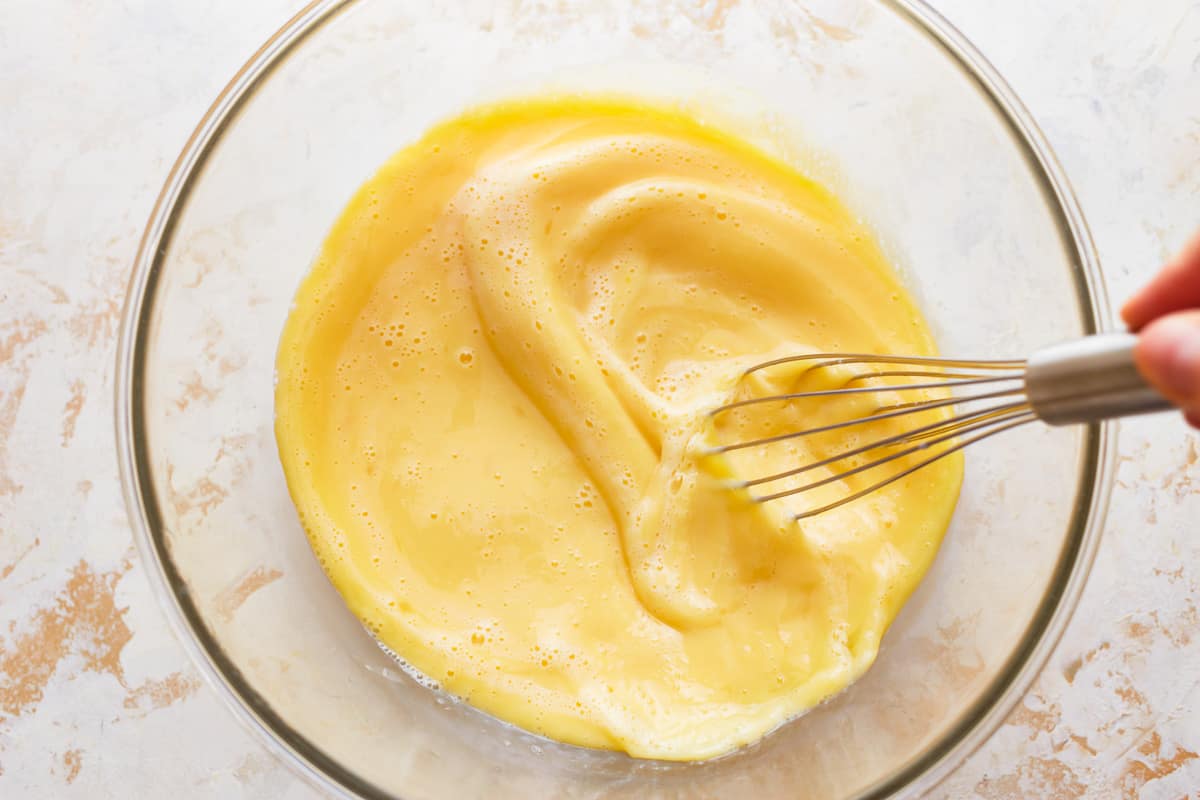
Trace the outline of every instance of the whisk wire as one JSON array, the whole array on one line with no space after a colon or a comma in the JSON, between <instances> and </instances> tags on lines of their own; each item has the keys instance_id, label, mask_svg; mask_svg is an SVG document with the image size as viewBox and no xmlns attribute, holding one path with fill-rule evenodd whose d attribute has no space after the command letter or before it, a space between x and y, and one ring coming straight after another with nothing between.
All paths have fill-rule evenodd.
<instances>
[{"instance_id":1,"label":"whisk wire","mask_svg":"<svg viewBox=\"0 0 1200 800\"><path fill-rule=\"evenodd\" d=\"M733 485L739 488L748 488L772 482L797 475L878 449L919 440L946 433L961 432L970 425L1012 412L1028 409L1027 403L1021 402L976 411L959 415L948 420L942 420L916 428L912 431L898 434L830 456L821 460L792 469L756 479L739 482Z\"/></svg>"},{"instance_id":2,"label":"whisk wire","mask_svg":"<svg viewBox=\"0 0 1200 800\"><path fill-rule=\"evenodd\" d=\"M881 466L956 438L960 433L971 432L995 426L1003 421L1022 419L1033 412L1026 411L999 418L986 418L967 425L956 432L949 432L897 452L888 454L870 462L857 466L816 481L767 495L754 497L756 502L766 502L797 494L828 485ZM878 444L867 449L878 449Z\"/></svg>"},{"instance_id":3,"label":"whisk wire","mask_svg":"<svg viewBox=\"0 0 1200 800\"><path fill-rule=\"evenodd\" d=\"M894 384L875 386L832 389L790 393L745 399L724 405L709 412L710 417L738 408L756 404L822 397L831 397L902 390L934 390L943 388L1004 382L1014 380L1014 377L985 377L960 380L949 380L931 383L898 385Z\"/></svg>"},{"instance_id":4,"label":"whisk wire","mask_svg":"<svg viewBox=\"0 0 1200 800\"><path fill-rule=\"evenodd\" d=\"M868 487L838 500L813 509L809 509L793 515L793 519L797 521L823 513L865 496L907 476L941 459L970 445L998 434L1027 424L1039 418L1031 411L1027 416L1020 417L1006 424L995 427L969 438L960 440L949 447L922 461Z\"/></svg>"},{"instance_id":5,"label":"whisk wire","mask_svg":"<svg viewBox=\"0 0 1200 800\"><path fill-rule=\"evenodd\" d=\"M1021 394L1023 390L1019 388L1014 388L976 395L970 398L952 397L938 400L928 401L895 410L879 413L809 429L784 433L743 442L715 447L708 450L708 454L721 454L743 449L771 444L789 439L802 437L872 422L890 419L925 411L948 407L958 403L1000 398ZM735 403L710 412L710 416L738 407ZM818 393L797 393L793 399L824 396ZM784 398L778 395L775 399Z\"/></svg>"},{"instance_id":6,"label":"whisk wire","mask_svg":"<svg viewBox=\"0 0 1200 800\"><path fill-rule=\"evenodd\" d=\"M743 376L774 366L805 361L817 361L822 363L812 365L809 369L816 369L847 364L876 363L911 365L926 365L975 369L1023 369L1027 363L1023 360L970 360L935 357L911 357L870 354L844 354L814 353L789 356L771 360L754 365L743 372Z\"/></svg>"},{"instance_id":7,"label":"whisk wire","mask_svg":"<svg viewBox=\"0 0 1200 800\"><path fill-rule=\"evenodd\" d=\"M898 377L961 378L980 378L995 377L979 372L961 372L906 370L897 370L895 371L871 372L860 373L848 379L845 383L875 378ZM1016 380L1020 379L1020 375L1015 373L1009 377L1000 379Z\"/></svg>"},{"instance_id":8,"label":"whisk wire","mask_svg":"<svg viewBox=\"0 0 1200 800\"><path fill-rule=\"evenodd\" d=\"M908 437L908 441L915 441L945 432L962 431L965 427L973 422L1002 416L1014 411L1030 410L1027 400L1012 403L981 409L971 413L950 418L943 426L929 432L916 432Z\"/></svg>"}]
</instances>

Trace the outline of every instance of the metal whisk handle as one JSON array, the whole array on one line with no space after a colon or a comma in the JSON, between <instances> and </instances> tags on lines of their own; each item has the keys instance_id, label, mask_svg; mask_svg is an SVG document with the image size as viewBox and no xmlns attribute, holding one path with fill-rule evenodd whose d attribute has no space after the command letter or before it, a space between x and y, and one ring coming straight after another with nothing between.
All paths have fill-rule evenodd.
<instances>
[{"instance_id":1,"label":"metal whisk handle","mask_svg":"<svg viewBox=\"0 0 1200 800\"><path fill-rule=\"evenodd\" d=\"M1145 381L1135 364L1134 353L1137 337L1126 333L1095 335L1042 349L1028 359L1025 377L1025 390L1032 410L1045 424L1060 425L1089 422L1172 409L1172 404Z\"/></svg>"}]
</instances>

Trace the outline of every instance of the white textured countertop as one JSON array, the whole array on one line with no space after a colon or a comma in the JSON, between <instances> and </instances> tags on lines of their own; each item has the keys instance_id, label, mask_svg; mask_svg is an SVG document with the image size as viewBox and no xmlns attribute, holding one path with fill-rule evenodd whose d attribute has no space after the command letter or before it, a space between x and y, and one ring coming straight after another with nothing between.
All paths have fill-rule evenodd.
<instances>
[{"instance_id":1,"label":"white textured countertop","mask_svg":"<svg viewBox=\"0 0 1200 800\"><path fill-rule=\"evenodd\" d=\"M297 0L195 0L157 3L126 0L9 0L0 6L0 797L312 798L317 796L244 731L199 678L164 623L137 560L120 495L112 432L115 337L123 294L139 236L167 170L205 108L250 53L300 6ZM1179 798L1200 785L1200 439L1170 417L1124 423L1120 435L1120 463L1107 530L1087 590L1067 634L1037 684L1000 732L941 787L936 796L993 800L1024 798ZM949 0L934 4L990 58L1041 124L1074 185L1096 240L1114 301L1127 296L1200 222L1200 1L1089 0L1084 2Z\"/></svg>"}]
</instances>

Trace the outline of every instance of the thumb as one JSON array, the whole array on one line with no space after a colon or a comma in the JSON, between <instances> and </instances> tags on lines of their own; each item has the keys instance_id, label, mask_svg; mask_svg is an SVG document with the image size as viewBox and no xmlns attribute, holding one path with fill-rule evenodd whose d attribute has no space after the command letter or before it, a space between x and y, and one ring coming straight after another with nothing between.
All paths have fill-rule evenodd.
<instances>
[{"instance_id":1,"label":"thumb","mask_svg":"<svg viewBox=\"0 0 1200 800\"><path fill-rule=\"evenodd\" d=\"M1160 392L1194 418L1200 417L1200 309L1166 315L1152 322L1140 334L1135 353L1135 359L1140 372Z\"/></svg>"}]
</instances>

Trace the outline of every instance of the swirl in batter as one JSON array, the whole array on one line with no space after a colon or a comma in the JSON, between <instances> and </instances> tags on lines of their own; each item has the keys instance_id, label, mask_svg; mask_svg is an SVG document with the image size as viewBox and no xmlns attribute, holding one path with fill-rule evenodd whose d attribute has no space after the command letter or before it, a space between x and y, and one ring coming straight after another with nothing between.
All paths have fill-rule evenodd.
<instances>
[{"instance_id":1,"label":"swirl in batter","mask_svg":"<svg viewBox=\"0 0 1200 800\"><path fill-rule=\"evenodd\" d=\"M854 433L758 450L732 461L695 455L717 436L703 411L724 402L744 366L781 354L820 350L933 353L928 327L867 233L831 194L783 163L679 113L614 100L548 99L487 107L441 125L391 159L349 202L299 291L278 352L277 439L288 484L315 553L349 607L383 643L447 691L508 722L565 742L672 760L711 758L748 743L847 686L870 666L882 635L933 559L953 510L963 468L954 456L837 510L796 524L783 503L755 505L722 487L723 474L767 474L852 444ZM828 408L762 410L727 422L738 437L822 418ZM794 502L816 503L856 487L852 478ZM794 375L765 378L791 385Z\"/></svg>"}]
</instances>

